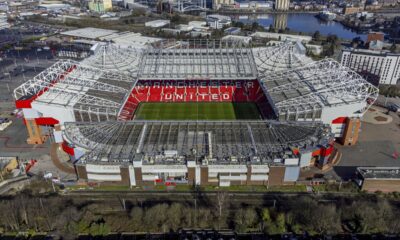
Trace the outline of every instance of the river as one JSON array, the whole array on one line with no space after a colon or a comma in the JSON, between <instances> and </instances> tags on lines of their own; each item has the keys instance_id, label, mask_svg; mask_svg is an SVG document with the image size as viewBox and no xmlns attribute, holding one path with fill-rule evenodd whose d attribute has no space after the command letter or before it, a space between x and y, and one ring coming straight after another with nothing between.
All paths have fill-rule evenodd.
<instances>
[{"instance_id":1,"label":"river","mask_svg":"<svg viewBox=\"0 0 400 240\"><path fill-rule=\"evenodd\" d=\"M268 28L271 24L276 29L282 29L289 28L293 32L301 32L308 35L312 35L314 32L319 31L321 35L334 34L343 39L350 40L356 37L360 37L361 39L366 40L367 35L362 33L358 33L344 26L340 22L331 21L327 22L317 19L313 13L269 13L265 14L245 15L237 15L231 16L233 20L249 24L253 23L255 21L261 25Z\"/></svg>"}]
</instances>

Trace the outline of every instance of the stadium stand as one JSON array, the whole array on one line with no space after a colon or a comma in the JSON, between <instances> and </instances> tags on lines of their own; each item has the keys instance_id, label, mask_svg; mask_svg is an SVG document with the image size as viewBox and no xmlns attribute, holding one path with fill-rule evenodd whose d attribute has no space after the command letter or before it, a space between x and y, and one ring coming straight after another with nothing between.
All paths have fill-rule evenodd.
<instances>
[{"instance_id":1,"label":"stadium stand","mask_svg":"<svg viewBox=\"0 0 400 240\"><path fill-rule=\"evenodd\" d=\"M127 99L119 116L119 120L129 120L134 117L135 111L141 102L255 102L259 108L263 116L272 116L272 110L259 84L258 80L223 80L219 81L213 80L186 80L188 81L181 80L177 81L171 80L156 80L152 81L148 80L139 81L132 90L130 95Z\"/></svg>"}]
</instances>

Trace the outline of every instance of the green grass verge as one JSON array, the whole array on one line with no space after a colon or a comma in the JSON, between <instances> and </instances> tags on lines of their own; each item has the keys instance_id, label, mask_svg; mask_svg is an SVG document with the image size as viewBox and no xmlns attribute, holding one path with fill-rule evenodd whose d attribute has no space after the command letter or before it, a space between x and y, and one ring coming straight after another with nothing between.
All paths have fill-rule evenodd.
<instances>
[{"instance_id":1,"label":"green grass verge","mask_svg":"<svg viewBox=\"0 0 400 240\"><path fill-rule=\"evenodd\" d=\"M144 120L240 120L261 119L261 115L255 103L249 103L211 102L202 102L198 103L194 102L188 103L141 103L135 114L135 119Z\"/></svg>"}]
</instances>

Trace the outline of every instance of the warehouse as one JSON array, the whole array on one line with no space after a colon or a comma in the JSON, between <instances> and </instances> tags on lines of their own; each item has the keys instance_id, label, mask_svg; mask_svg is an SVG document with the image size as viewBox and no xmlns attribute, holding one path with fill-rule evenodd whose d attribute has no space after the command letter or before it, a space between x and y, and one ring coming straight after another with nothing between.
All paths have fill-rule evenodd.
<instances>
[{"instance_id":1,"label":"warehouse","mask_svg":"<svg viewBox=\"0 0 400 240\"><path fill-rule=\"evenodd\" d=\"M357 170L358 179L357 182L361 189L361 190L369 192L374 192L378 191L385 192L400 192L400 167L358 167Z\"/></svg>"}]
</instances>

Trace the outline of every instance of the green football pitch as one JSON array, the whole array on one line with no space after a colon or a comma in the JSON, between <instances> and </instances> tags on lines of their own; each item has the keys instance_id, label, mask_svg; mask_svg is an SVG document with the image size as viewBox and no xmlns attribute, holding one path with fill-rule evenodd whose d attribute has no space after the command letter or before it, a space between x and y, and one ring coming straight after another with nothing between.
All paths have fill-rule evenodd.
<instances>
[{"instance_id":1,"label":"green football pitch","mask_svg":"<svg viewBox=\"0 0 400 240\"><path fill-rule=\"evenodd\" d=\"M198 103L192 102L190 103L141 103L135 114L135 119L142 120L242 120L261 119L260 113L257 107L254 103L232 103L228 102L220 103L202 102Z\"/></svg>"}]
</instances>

